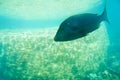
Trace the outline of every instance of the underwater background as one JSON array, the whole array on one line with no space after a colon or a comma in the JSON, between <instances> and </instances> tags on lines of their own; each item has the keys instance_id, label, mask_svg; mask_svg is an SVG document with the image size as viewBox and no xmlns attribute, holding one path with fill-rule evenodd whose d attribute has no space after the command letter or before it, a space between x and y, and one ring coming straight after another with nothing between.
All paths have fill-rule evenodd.
<instances>
[{"instance_id":1,"label":"underwater background","mask_svg":"<svg viewBox=\"0 0 120 80\"><path fill-rule=\"evenodd\" d=\"M0 80L120 80L120 27L120 23L119 25L120 19L120 0L56 0L18 0L0 0ZM92 13L101 14L103 11L105 3L107 5L106 10L107 8L107 13L108 19L110 23L105 21L101 23L99 29L96 30L90 33L86 36L72 41L64 42L55 42L54 37L60 24L67 18L72 15L84 13Z\"/></svg>"}]
</instances>

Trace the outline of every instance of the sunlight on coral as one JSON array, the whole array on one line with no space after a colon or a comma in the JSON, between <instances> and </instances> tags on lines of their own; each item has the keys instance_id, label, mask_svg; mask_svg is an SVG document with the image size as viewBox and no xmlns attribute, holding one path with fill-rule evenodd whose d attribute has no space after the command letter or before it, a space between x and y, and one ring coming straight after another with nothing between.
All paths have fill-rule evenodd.
<instances>
[{"instance_id":1,"label":"sunlight on coral","mask_svg":"<svg viewBox=\"0 0 120 80\"><path fill-rule=\"evenodd\" d=\"M101 23L101 27L97 30L91 33L87 36L73 41L63 42L54 42L53 38L56 32L57 28L53 28L34 30L25 30L21 31L13 30L8 30L0 31L0 37L1 35L0 42L0 49L2 49L0 56L0 70L2 70L2 74L0 75L4 78L6 76L8 76L6 80L11 79L9 80L13 79L15 80L19 79L24 80L22 79L29 80L68 80L73 79L71 80L82 79L84 80L89 79L94 79L99 80L103 78L103 74L107 75L104 78L108 78L109 75L112 75L106 71L105 66L105 62L104 62L107 51L107 48L109 44L108 36L106 30L103 23L102 25ZM110 79L105 79L108 80Z\"/></svg>"}]
</instances>

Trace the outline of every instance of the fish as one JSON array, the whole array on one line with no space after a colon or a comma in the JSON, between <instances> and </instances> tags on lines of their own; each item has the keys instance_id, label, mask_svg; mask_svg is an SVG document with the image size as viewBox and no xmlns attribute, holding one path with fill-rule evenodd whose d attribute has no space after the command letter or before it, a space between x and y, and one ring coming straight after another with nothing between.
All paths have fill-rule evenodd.
<instances>
[{"instance_id":1,"label":"fish","mask_svg":"<svg viewBox=\"0 0 120 80\"><path fill-rule=\"evenodd\" d=\"M99 28L100 23L103 21L107 21L109 22L107 17L106 6L105 7L101 15L96 14L92 13L86 13L73 15L64 20L60 25L59 29L58 29L54 38L54 41L58 42L58 41L60 42L65 41L69 41L84 37L88 35L90 33L94 31Z\"/></svg>"}]
</instances>

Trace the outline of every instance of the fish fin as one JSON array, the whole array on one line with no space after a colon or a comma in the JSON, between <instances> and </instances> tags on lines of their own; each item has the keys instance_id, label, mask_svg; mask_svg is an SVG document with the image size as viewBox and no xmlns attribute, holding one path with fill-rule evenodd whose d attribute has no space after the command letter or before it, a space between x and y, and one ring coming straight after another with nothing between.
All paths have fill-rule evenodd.
<instances>
[{"instance_id":1,"label":"fish fin","mask_svg":"<svg viewBox=\"0 0 120 80\"><path fill-rule=\"evenodd\" d=\"M103 20L104 20L110 24L110 21L108 20L107 13L107 7L106 3L107 5L107 0L106 0L104 10L102 14L101 13L102 19Z\"/></svg>"}]
</instances>

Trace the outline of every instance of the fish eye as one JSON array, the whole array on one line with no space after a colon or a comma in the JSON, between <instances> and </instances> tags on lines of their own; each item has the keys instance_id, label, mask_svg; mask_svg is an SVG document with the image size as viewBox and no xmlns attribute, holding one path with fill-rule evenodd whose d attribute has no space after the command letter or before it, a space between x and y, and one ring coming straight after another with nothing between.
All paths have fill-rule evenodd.
<instances>
[{"instance_id":1,"label":"fish eye","mask_svg":"<svg viewBox=\"0 0 120 80\"><path fill-rule=\"evenodd\" d=\"M78 29L75 27L70 28L73 30L71 31L76 31Z\"/></svg>"},{"instance_id":2,"label":"fish eye","mask_svg":"<svg viewBox=\"0 0 120 80\"><path fill-rule=\"evenodd\" d=\"M70 25L70 23L67 23L67 25Z\"/></svg>"}]
</instances>

